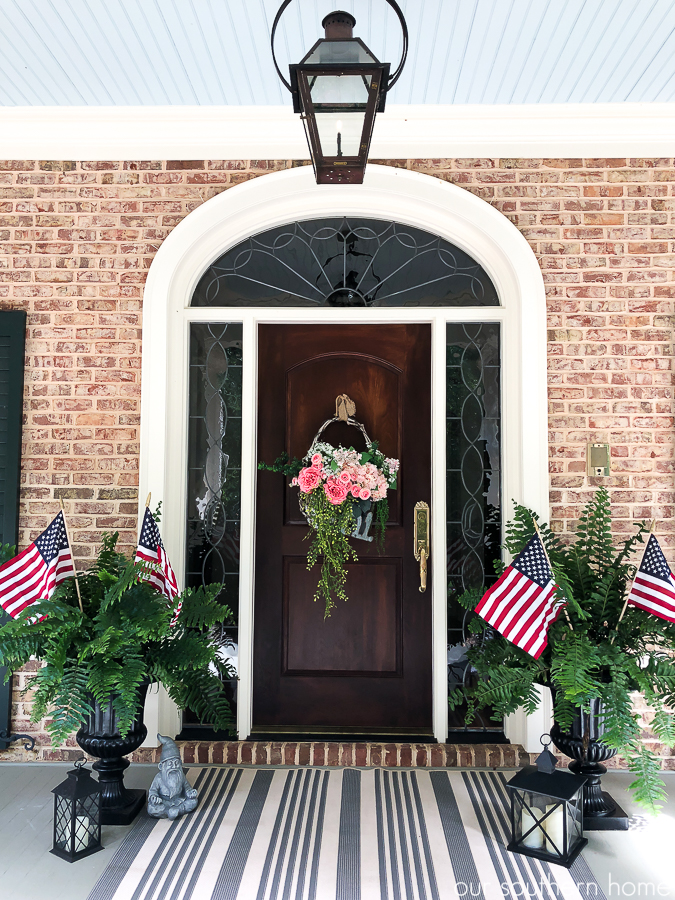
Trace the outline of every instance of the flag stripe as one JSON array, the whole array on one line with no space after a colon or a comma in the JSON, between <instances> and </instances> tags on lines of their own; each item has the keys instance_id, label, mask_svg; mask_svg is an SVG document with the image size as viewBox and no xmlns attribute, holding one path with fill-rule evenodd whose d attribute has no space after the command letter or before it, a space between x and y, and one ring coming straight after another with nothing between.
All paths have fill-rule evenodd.
<instances>
[{"instance_id":1,"label":"flag stripe","mask_svg":"<svg viewBox=\"0 0 675 900\"><path fill-rule=\"evenodd\" d=\"M521 575L518 584L517 593L511 595L504 601L504 605L495 625L500 631L518 627L518 618L520 613L528 609L537 598L541 592L541 590L538 585Z\"/></svg>"},{"instance_id":2,"label":"flag stripe","mask_svg":"<svg viewBox=\"0 0 675 900\"><path fill-rule=\"evenodd\" d=\"M0 568L0 604L9 615L15 618L28 606L41 599L49 599L56 588L67 578L76 575L71 550L68 542L63 514L59 512L47 529L19 554Z\"/></svg>"},{"instance_id":3,"label":"flag stripe","mask_svg":"<svg viewBox=\"0 0 675 900\"><path fill-rule=\"evenodd\" d=\"M657 592L650 588L644 589L642 585L636 586L634 585L632 593L632 602L639 602L646 603L663 608L666 613L675 614L675 603L669 603L662 599Z\"/></svg>"},{"instance_id":4,"label":"flag stripe","mask_svg":"<svg viewBox=\"0 0 675 900\"><path fill-rule=\"evenodd\" d=\"M675 611L675 591L669 589L661 580L639 572L634 581L632 593L638 591L642 596L660 598L666 605L671 606Z\"/></svg>"},{"instance_id":5,"label":"flag stripe","mask_svg":"<svg viewBox=\"0 0 675 900\"><path fill-rule=\"evenodd\" d=\"M135 558L135 562L148 563L152 568L146 569L141 577L166 597L169 602L173 601L180 593L176 577L162 543L161 538L157 524L150 510L146 508L142 524ZM180 601L171 622L171 626L176 625L182 606Z\"/></svg>"},{"instance_id":6,"label":"flag stripe","mask_svg":"<svg viewBox=\"0 0 675 900\"><path fill-rule=\"evenodd\" d=\"M509 566L496 583L488 590L479 603L475 611L484 617L491 615L494 608L499 601L503 594L507 591L509 586L520 574L514 569Z\"/></svg>"},{"instance_id":7,"label":"flag stripe","mask_svg":"<svg viewBox=\"0 0 675 900\"><path fill-rule=\"evenodd\" d=\"M502 574L498 581L485 593L475 610L482 618L508 640L535 658L540 656L547 644L547 633L551 623L556 619L564 603L556 603L557 587L539 534L533 536L511 565Z\"/></svg>"},{"instance_id":8,"label":"flag stripe","mask_svg":"<svg viewBox=\"0 0 675 900\"><path fill-rule=\"evenodd\" d=\"M29 574L22 581L21 585L12 591L8 599L3 592L2 605L6 612L14 617L27 606L40 599L49 599L55 587L67 578L74 574L73 562L69 551L60 551L66 555L58 572L53 562L48 568L44 568L44 562L38 553L39 559L34 562Z\"/></svg>"},{"instance_id":9,"label":"flag stripe","mask_svg":"<svg viewBox=\"0 0 675 900\"><path fill-rule=\"evenodd\" d=\"M652 534L649 538L640 566L628 597L628 604L639 608L651 614L671 622L675 622L675 579L656 538Z\"/></svg>"},{"instance_id":10,"label":"flag stripe","mask_svg":"<svg viewBox=\"0 0 675 900\"><path fill-rule=\"evenodd\" d=\"M524 622L523 626L520 631L516 633L515 638L518 644L525 647L529 651L529 647L535 640L551 609L550 600L552 595L555 591L556 587L554 583L550 583L548 587L537 596L537 606L533 605L531 614Z\"/></svg>"}]
</instances>

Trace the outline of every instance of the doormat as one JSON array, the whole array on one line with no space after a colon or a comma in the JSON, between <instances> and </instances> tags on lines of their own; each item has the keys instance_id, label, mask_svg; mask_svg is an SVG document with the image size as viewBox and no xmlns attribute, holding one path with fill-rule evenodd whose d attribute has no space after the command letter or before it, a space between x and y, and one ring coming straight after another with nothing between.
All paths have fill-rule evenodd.
<instances>
[{"instance_id":1,"label":"doormat","mask_svg":"<svg viewBox=\"0 0 675 900\"><path fill-rule=\"evenodd\" d=\"M89 900L447 900L461 898L563 900L604 900L605 896L582 856L569 870L507 852L509 808L504 774L484 771L317 769L208 768L189 771L200 793L200 805L194 813L173 822L152 819L143 813L89 895Z\"/></svg>"}]
</instances>

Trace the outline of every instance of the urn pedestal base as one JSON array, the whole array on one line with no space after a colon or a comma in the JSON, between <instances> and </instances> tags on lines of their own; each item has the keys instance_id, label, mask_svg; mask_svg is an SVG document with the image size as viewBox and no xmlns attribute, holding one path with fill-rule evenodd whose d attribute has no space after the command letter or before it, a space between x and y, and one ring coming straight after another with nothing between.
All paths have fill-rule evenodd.
<instances>
[{"instance_id":1,"label":"urn pedestal base","mask_svg":"<svg viewBox=\"0 0 675 900\"><path fill-rule=\"evenodd\" d=\"M629 818L625 811L617 804L609 794L605 792L601 792L604 801L614 807L613 812L602 816L584 816L583 821L583 825L584 831L627 831L629 828Z\"/></svg>"},{"instance_id":2,"label":"urn pedestal base","mask_svg":"<svg viewBox=\"0 0 675 900\"><path fill-rule=\"evenodd\" d=\"M117 806L109 809L102 809L101 814L101 821L102 825L130 825L145 806L146 804L147 794L145 790L135 789L125 789L124 805Z\"/></svg>"},{"instance_id":3,"label":"urn pedestal base","mask_svg":"<svg viewBox=\"0 0 675 900\"><path fill-rule=\"evenodd\" d=\"M130 764L128 760L122 757L108 757L96 761L92 767L98 774L98 779L101 790L101 824L106 825L130 825L146 803L146 790L129 789L124 786L123 773Z\"/></svg>"},{"instance_id":4,"label":"urn pedestal base","mask_svg":"<svg viewBox=\"0 0 675 900\"><path fill-rule=\"evenodd\" d=\"M606 767L600 763L575 760L568 766L569 770L588 779L584 787L583 822L584 831L615 831L629 830L629 819L626 813L607 792L601 790L601 778L607 771Z\"/></svg>"}]
</instances>

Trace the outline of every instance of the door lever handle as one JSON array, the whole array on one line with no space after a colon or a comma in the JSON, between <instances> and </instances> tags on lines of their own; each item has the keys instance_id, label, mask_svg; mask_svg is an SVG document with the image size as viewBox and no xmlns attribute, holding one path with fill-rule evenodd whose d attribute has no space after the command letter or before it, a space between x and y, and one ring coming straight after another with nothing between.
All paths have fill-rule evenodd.
<instances>
[{"instance_id":1,"label":"door lever handle","mask_svg":"<svg viewBox=\"0 0 675 900\"><path fill-rule=\"evenodd\" d=\"M420 583L419 592L426 592L427 576L427 559L426 552L423 548L420 552Z\"/></svg>"},{"instance_id":2,"label":"door lever handle","mask_svg":"<svg viewBox=\"0 0 675 900\"><path fill-rule=\"evenodd\" d=\"M414 553L415 557L420 563L420 583L419 592L425 592L427 585L427 563L430 554L429 523L429 504L423 501L419 501L415 506L414 511Z\"/></svg>"}]
</instances>

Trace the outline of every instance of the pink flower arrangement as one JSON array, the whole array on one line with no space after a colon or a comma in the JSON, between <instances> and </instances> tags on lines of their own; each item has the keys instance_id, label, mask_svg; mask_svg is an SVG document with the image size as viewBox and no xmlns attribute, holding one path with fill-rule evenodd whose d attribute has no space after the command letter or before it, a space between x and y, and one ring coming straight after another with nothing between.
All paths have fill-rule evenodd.
<instances>
[{"instance_id":1,"label":"pink flower arrangement","mask_svg":"<svg viewBox=\"0 0 675 900\"><path fill-rule=\"evenodd\" d=\"M291 486L299 489L299 507L314 534L307 556L309 568L321 560L321 575L315 598L325 599L325 616L334 607L333 596L347 600L345 589L348 561L358 559L349 539L372 541L376 538L368 533L373 526L377 529L380 546L384 547L384 535L388 518L387 490L397 488L398 460L385 457L376 444L366 437L366 449L361 451L320 441L320 432L297 469L297 459L287 466L288 457L285 453L272 467L262 463L260 467L289 473Z\"/></svg>"},{"instance_id":2,"label":"pink flower arrangement","mask_svg":"<svg viewBox=\"0 0 675 900\"><path fill-rule=\"evenodd\" d=\"M305 459L310 464L305 466L291 484L298 487L302 493L309 494L321 487L331 505L340 505L348 498L354 501L365 501L370 500L375 503L386 499L389 488L396 487L396 481L399 464L398 460L386 457L374 447L369 447L365 453L341 447L335 448L328 444L314 445Z\"/></svg>"}]
</instances>

